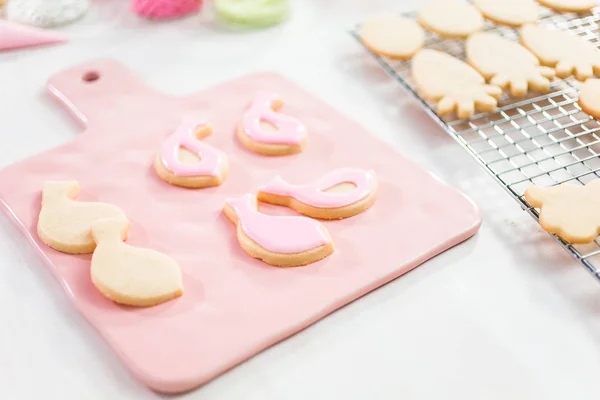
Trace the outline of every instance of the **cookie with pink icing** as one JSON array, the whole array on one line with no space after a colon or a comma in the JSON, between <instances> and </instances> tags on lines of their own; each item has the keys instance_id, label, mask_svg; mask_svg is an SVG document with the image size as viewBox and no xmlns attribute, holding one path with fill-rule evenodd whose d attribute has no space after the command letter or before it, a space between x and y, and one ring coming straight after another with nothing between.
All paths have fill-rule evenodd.
<instances>
[{"instance_id":1,"label":"cookie with pink icing","mask_svg":"<svg viewBox=\"0 0 600 400\"><path fill-rule=\"evenodd\" d=\"M237 238L243 250L251 256L261 260L270 265L281 267L303 266L321 260L334 252L334 245L329 233L323 224L313 219L302 216L276 216L260 213L257 208L257 197L249 193L240 197L227 199L223 208L224 213L237 227Z\"/></svg>"},{"instance_id":2,"label":"cookie with pink icing","mask_svg":"<svg viewBox=\"0 0 600 400\"><path fill-rule=\"evenodd\" d=\"M224 153L201 140L212 133L212 127L200 119L188 116L183 118L179 126L173 134L167 138L156 155L154 162L154 167L158 175L167 182L176 186L192 188L198 188L218 186L225 180L228 170L228 161Z\"/></svg>"},{"instance_id":3,"label":"cookie with pink icing","mask_svg":"<svg viewBox=\"0 0 600 400\"><path fill-rule=\"evenodd\" d=\"M284 104L277 93L261 92L256 95L251 104L244 114L238 126L237 135L241 143L250 150L256 153L269 156L278 156L300 153L307 143L307 135L306 128L297 118L279 112Z\"/></svg>"},{"instance_id":4,"label":"cookie with pink icing","mask_svg":"<svg viewBox=\"0 0 600 400\"><path fill-rule=\"evenodd\" d=\"M342 168L330 172L310 184L298 185L290 184L278 176L266 185L260 188L257 196L259 201L277 205L287 206L302 214L315 218L330 220L347 218L366 211L375 201L377 189L377 180L374 172L357 168Z\"/></svg>"}]
</instances>

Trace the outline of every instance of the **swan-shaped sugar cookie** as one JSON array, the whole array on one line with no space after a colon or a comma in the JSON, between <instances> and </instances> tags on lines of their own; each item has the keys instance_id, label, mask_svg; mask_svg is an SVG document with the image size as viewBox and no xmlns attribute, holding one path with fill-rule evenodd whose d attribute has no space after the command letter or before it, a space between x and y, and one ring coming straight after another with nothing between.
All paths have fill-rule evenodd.
<instances>
[{"instance_id":1,"label":"swan-shaped sugar cookie","mask_svg":"<svg viewBox=\"0 0 600 400\"><path fill-rule=\"evenodd\" d=\"M154 250L135 247L123 243L121 238L128 229L129 223L126 219L115 217L96 221L92 226L92 233L97 245L92 257L91 266L91 278L94 285L103 295L117 303L125 305L144 307L156 305L178 297L183 294L183 289L181 273L179 265L170 257Z\"/></svg>"},{"instance_id":2,"label":"swan-shaped sugar cookie","mask_svg":"<svg viewBox=\"0 0 600 400\"><path fill-rule=\"evenodd\" d=\"M448 114L455 110L459 118L470 118L476 110L487 112L495 110L497 106L497 100L501 95L502 91L499 87L485 84L485 78L473 68L464 62L445 53L435 50L425 49L418 52L412 61L412 76L418 89L426 99L437 102L437 112L441 115Z\"/></svg>"},{"instance_id":3,"label":"swan-shaped sugar cookie","mask_svg":"<svg viewBox=\"0 0 600 400\"><path fill-rule=\"evenodd\" d=\"M521 42L527 48L540 60L543 65L554 67L559 78L566 78L574 73L577 80L583 81L595 75L600 77L600 51L590 42L575 34L556 29L550 29L536 25L526 25L521 30Z\"/></svg>"},{"instance_id":4,"label":"swan-shaped sugar cookie","mask_svg":"<svg viewBox=\"0 0 600 400\"><path fill-rule=\"evenodd\" d=\"M178 128L164 143L155 158L154 165L155 170L161 178L172 185L191 188L197 188L217 186L223 183L228 171L228 163L225 154L201 140L212 133L212 127L201 120L189 116L183 118Z\"/></svg>"},{"instance_id":5,"label":"swan-shaped sugar cookie","mask_svg":"<svg viewBox=\"0 0 600 400\"><path fill-rule=\"evenodd\" d=\"M550 87L550 80L555 74L552 68L539 66L539 60L529 51L519 44L492 33L480 32L470 36L466 43L466 53L468 63L481 73L491 84L504 89L509 87L511 95L517 97L526 95L528 88L540 92L547 92Z\"/></svg>"},{"instance_id":6,"label":"swan-shaped sugar cookie","mask_svg":"<svg viewBox=\"0 0 600 400\"><path fill-rule=\"evenodd\" d=\"M77 181L71 180L69 181L51 181L45 183L42 195L42 205L38 221L37 230L39 238L47 245L61 252L73 254L84 254L93 252L96 246L91 234L91 227L93 222L101 218L116 217L126 218L124 212L118 207L111 204L95 202L81 202L74 200L80 192L80 187ZM127 236L127 230L122 233L123 241Z\"/></svg>"},{"instance_id":7,"label":"swan-shaped sugar cookie","mask_svg":"<svg viewBox=\"0 0 600 400\"><path fill-rule=\"evenodd\" d=\"M286 206L310 217L330 220L347 218L356 215L365 211L374 203L377 189L377 183L374 172L356 168L342 168L330 172L311 184L301 185L294 185L287 182L278 176L266 185L260 188L258 194L258 200L267 203Z\"/></svg>"},{"instance_id":8,"label":"swan-shaped sugar cookie","mask_svg":"<svg viewBox=\"0 0 600 400\"><path fill-rule=\"evenodd\" d=\"M591 243L600 232L600 179L591 182L584 186L580 186L567 183L551 187L542 187L532 186L525 191L525 199L530 206L541 209L539 220L543 229L550 233L555 234L568 243Z\"/></svg>"},{"instance_id":9,"label":"swan-shaped sugar cookie","mask_svg":"<svg viewBox=\"0 0 600 400\"><path fill-rule=\"evenodd\" d=\"M302 151L307 141L306 127L296 118L279 112L284 104L279 95L275 93L265 92L260 92L256 96L240 122L237 131L237 135L241 143L250 150L256 153L269 156L277 156L294 154Z\"/></svg>"},{"instance_id":10,"label":"swan-shaped sugar cookie","mask_svg":"<svg viewBox=\"0 0 600 400\"><path fill-rule=\"evenodd\" d=\"M237 238L242 248L251 256L261 260L270 265L282 267L303 266L322 259L330 255L334 250L333 242L326 228L319 222L313 219L302 216L274 216L261 213L257 210L257 197L249 193L241 197L227 199L223 208L225 214L237 227Z\"/></svg>"}]
</instances>

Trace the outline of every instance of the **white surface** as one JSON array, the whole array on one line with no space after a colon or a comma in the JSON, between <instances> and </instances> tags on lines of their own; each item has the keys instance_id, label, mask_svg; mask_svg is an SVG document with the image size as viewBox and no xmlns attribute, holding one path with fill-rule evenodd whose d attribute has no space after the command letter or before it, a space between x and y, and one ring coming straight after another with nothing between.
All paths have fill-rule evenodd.
<instances>
[{"instance_id":1,"label":"white surface","mask_svg":"<svg viewBox=\"0 0 600 400\"><path fill-rule=\"evenodd\" d=\"M366 126L374 133L472 197L484 210L484 223L477 236L337 312L299 334L266 351L201 388L183 397L187 399L486 399L591 399L600 396L597 378L600 367L600 286L522 212L516 203L395 84L365 54L344 31L369 13L385 10L410 10L418 4L412 1L340 0L299 0L294 3L294 17L287 25L266 31L241 34L224 31L204 16L160 24L145 22L128 13L126 0L98 0L85 20L64 29L73 41L63 46L0 54L0 137L0 164L5 165L70 140L79 129L44 93L44 83L50 75L66 67L97 57L114 57L134 69L157 89L181 94L251 71L265 69L278 70ZM0 399L143 399L159 397L135 381L64 296L62 290L13 226L0 217L0 313L3 323L0 333Z\"/></svg>"}]
</instances>

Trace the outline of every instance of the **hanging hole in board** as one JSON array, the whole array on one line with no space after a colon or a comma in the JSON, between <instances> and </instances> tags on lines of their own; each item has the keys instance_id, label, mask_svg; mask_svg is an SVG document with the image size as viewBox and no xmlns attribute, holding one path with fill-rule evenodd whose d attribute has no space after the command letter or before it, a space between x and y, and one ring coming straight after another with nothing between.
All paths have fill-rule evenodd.
<instances>
[{"instance_id":1,"label":"hanging hole in board","mask_svg":"<svg viewBox=\"0 0 600 400\"><path fill-rule=\"evenodd\" d=\"M98 73L94 71L90 71L90 72L85 73L82 78L84 82L88 82L88 83L97 81L100 77L99 73Z\"/></svg>"}]
</instances>

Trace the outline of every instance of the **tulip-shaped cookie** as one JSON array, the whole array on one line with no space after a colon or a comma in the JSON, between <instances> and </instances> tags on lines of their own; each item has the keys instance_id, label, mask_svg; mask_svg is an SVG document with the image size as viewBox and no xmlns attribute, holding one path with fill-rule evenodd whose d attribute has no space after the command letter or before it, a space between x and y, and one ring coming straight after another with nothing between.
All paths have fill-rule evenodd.
<instances>
[{"instance_id":1,"label":"tulip-shaped cookie","mask_svg":"<svg viewBox=\"0 0 600 400\"><path fill-rule=\"evenodd\" d=\"M318 221L302 216L273 216L260 213L257 209L257 201L254 195L248 194L238 198L227 199L223 209L225 214L237 227L237 238L242 248L251 256L271 265L282 267L303 266L322 259L333 253L334 248L332 240L326 228Z\"/></svg>"},{"instance_id":2,"label":"tulip-shaped cookie","mask_svg":"<svg viewBox=\"0 0 600 400\"><path fill-rule=\"evenodd\" d=\"M161 178L172 185L191 188L198 188L216 186L220 185L226 177L228 170L227 157L222 152L201 140L212 133L212 127L201 120L193 117L184 117L176 130L163 144L155 158L154 165L155 170Z\"/></svg>"},{"instance_id":3,"label":"tulip-shaped cookie","mask_svg":"<svg viewBox=\"0 0 600 400\"><path fill-rule=\"evenodd\" d=\"M540 92L547 92L550 87L550 79L554 77L554 70L548 67L540 66L539 60L527 49L515 42L506 39L496 34L482 32L471 35L466 43L467 62L483 75L490 83L503 89L509 87L511 95L519 97L526 95L528 88Z\"/></svg>"},{"instance_id":4,"label":"tulip-shaped cookie","mask_svg":"<svg viewBox=\"0 0 600 400\"><path fill-rule=\"evenodd\" d=\"M540 209L540 224L548 232L556 235L565 241L571 243L591 243L600 232L600 180L595 180L584 186L578 186L571 184L563 184L547 188L534 186L527 189L525 193L525 198L529 205Z\"/></svg>"},{"instance_id":5,"label":"tulip-shaped cookie","mask_svg":"<svg viewBox=\"0 0 600 400\"><path fill-rule=\"evenodd\" d=\"M91 278L94 285L103 295L117 303L126 305L144 307L156 305L178 297L183 294L182 278L179 265L170 257L154 250L135 247L125 244L121 239L123 235L129 229L129 223L126 219L115 217L96 221L92 226L92 232L97 245L92 257L91 266Z\"/></svg>"},{"instance_id":6,"label":"tulip-shaped cookie","mask_svg":"<svg viewBox=\"0 0 600 400\"><path fill-rule=\"evenodd\" d=\"M111 204L95 202L81 202L74 200L80 192L80 187L77 181L71 180L69 181L51 181L45 183L42 195L42 205L38 220L37 231L41 240L49 246L61 252L73 254L84 254L93 252L96 245L91 234L92 223L98 219L110 217L120 217L126 220L124 212L118 207ZM123 240L128 236L125 230L122 235Z\"/></svg>"},{"instance_id":7,"label":"tulip-shaped cookie","mask_svg":"<svg viewBox=\"0 0 600 400\"><path fill-rule=\"evenodd\" d=\"M343 168L330 172L311 184L301 185L294 185L287 182L278 176L266 185L259 189L258 200L267 203L286 206L310 217L324 219L339 219L351 217L365 211L374 203L377 189L377 182L374 172L356 168Z\"/></svg>"},{"instance_id":8,"label":"tulip-shaped cookie","mask_svg":"<svg viewBox=\"0 0 600 400\"><path fill-rule=\"evenodd\" d=\"M554 67L559 78L566 78L573 74L578 80L583 81L595 75L600 77L600 53L594 44L575 34L557 29L551 29L535 25L526 25L521 30L521 42L527 48L540 60L543 65Z\"/></svg>"},{"instance_id":9,"label":"tulip-shaped cookie","mask_svg":"<svg viewBox=\"0 0 600 400\"><path fill-rule=\"evenodd\" d=\"M434 50L426 49L418 52L412 61L412 76L417 87L424 97L429 100L437 102L437 112L441 115L448 114L455 110L459 118L470 118L474 113L476 109L485 112L493 111L497 105L497 100L503 92L497 86L487 85L483 76L470 66L464 62L445 53Z\"/></svg>"}]
</instances>

